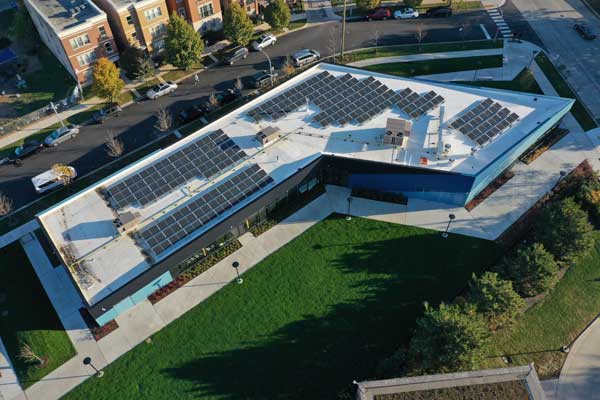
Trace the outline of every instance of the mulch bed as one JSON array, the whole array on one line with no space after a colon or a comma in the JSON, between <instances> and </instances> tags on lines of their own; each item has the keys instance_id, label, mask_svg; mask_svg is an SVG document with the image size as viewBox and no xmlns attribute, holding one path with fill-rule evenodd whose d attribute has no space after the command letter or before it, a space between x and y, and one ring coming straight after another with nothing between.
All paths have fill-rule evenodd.
<instances>
[{"instance_id":1,"label":"mulch bed","mask_svg":"<svg viewBox=\"0 0 600 400\"><path fill-rule=\"evenodd\" d=\"M521 161L529 165L531 163L564 137L569 133L568 129L559 128L557 127L543 137L539 142L540 143L535 144L533 149L522 156L520 158Z\"/></svg>"},{"instance_id":2,"label":"mulch bed","mask_svg":"<svg viewBox=\"0 0 600 400\"><path fill-rule=\"evenodd\" d=\"M95 319L90 315L88 310L84 308L80 308L79 311L86 324L90 330L95 340L98 341L105 337L119 327L117 323L114 319L102 326L99 326Z\"/></svg>"},{"instance_id":3,"label":"mulch bed","mask_svg":"<svg viewBox=\"0 0 600 400\"><path fill-rule=\"evenodd\" d=\"M506 170L499 176L495 179L487 186L476 196L468 203L465 206L465 208L468 212L472 210L490 196L512 178L515 174L511 170Z\"/></svg>"}]
</instances>

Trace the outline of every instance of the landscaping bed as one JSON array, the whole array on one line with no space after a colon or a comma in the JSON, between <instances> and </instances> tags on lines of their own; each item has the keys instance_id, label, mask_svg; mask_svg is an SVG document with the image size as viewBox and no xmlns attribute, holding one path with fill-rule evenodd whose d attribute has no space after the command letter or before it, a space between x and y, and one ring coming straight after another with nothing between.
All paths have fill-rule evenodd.
<instances>
[{"instance_id":1,"label":"landscaping bed","mask_svg":"<svg viewBox=\"0 0 600 400\"><path fill-rule=\"evenodd\" d=\"M99 326L95 319L91 316L88 310L84 308L80 308L79 311L88 328L91 332L95 340L98 341L105 337L119 327L118 323L113 319L108 322L102 326Z\"/></svg>"},{"instance_id":2,"label":"landscaping bed","mask_svg":"<svg viewBox=\"0 0 600 400\"><path fill-rule=\"evenodd\" d=\"M469 202L465 205L465 209L468 211L472 210L490 196L507 182L514 176L514 172L507 170L500 175L496 178L487 186L476 196Z\"/></svg>"},{"instance_id":3,"label":"landscaping bed","mask_svg":"<svg viewBox=\"0 0 600 400\"><path fill-rule=\"evenodd\" d=\"M465 71L471 71L478 62L481 69L502 67L503 63L503 55L491 55L493 56L469 57L459 58L437 59L424 61L404 62L379 64L367 66L364 68L370 71L395 75L406 77Z\"/></svg>"},{"instance_id":4,"label":"landscaping bed","mask_svg":"<svg viewBox=\"0 0 600 400\"><path fill-rule=\"evenodd\" d=\"M569 133L569 130L556 127L545 135L537 142L524 154L519 157L519 160L527 164L531 163L558 142Z\"/></svg>"},{"instance_id":5,"label":"landscaping bed","mask_svg":"<svg viewBox=\"0 0 600 400\"><path fill-rule=\"evenodd\" d=\"M516 91L543 95L543 92L539 86L532 73L527 69L523 69L513 80L509 81L456 81L452 82L455 83L472 86Z\"/></svg>"}]
</instances>

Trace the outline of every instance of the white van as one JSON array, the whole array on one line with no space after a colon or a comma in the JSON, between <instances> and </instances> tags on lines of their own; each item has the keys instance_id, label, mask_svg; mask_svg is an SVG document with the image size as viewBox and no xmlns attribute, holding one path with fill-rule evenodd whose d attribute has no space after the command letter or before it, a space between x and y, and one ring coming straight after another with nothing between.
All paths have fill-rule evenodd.
<instances>
[{"instance_id":1,"label":"white van","mask_svg":"<svg viewBox=\"0 0 600 400\"><path fill-rule=\"evenodd\" d=\"M36 192L39 194L55 189L64 185L60 176L53 170L51 169L41 174L34 177L31 180ZM72 174L72 179L76 178L77 174L76 170L72 167L68 166L69 170L71 170Z\"/></svg>"}]
</instances>

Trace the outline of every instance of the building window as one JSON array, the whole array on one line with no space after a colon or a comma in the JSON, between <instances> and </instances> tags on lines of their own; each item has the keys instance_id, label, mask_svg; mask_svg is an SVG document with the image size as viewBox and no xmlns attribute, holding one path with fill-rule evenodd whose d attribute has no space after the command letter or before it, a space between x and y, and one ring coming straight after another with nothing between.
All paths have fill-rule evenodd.
<instances>
[{"instance_id":1,"label":"building window","mask_svg":"<svg viewBox=\"0 0 600 400\"><path fill-rule=\"evenodd\" d=\"M108 36L107 35L105 28L102 26L101 26L97 29L99 29L100 38L103 39L104 39Z\"/></svg>"},{"instance_id":2,"label":"building window","mask_svg":"<svg viewBox=\"0 0 600 400\"><path fill-rule=\"evenodd\" d=\"M131 36L134 41L137 40L137 32L133 32L132 31Z\"/></svg>"},{"instance_id":3,"label":"building window","mask_svg":"<svg viewBox=\"0 0 600 400\"><path fill-rule=\"evenodd\" d=\"M71 45L74 50L84 46L90 43L89 34L85 34L78 37L74 38L70 40Z\"/></svg>"},{"instance_id":4,"label":"building window","mask_svg":"<svg viewBox=\"0 0 600 400\"><path fill-rule=\"evenodd\" d=\"M184 18L186 18L187 17L186 12L184 7L181 7L177 9L178 13L178 14Z\"/></svg>"},{"instance_id":5,"label":"building window","mask_svg":"<svg viewBox=\"0 0 600 400\"><path fill-rule=\"evenodd\" d=\"M166 25L165 23L161 23L157 25L150 28L150 32L153 39L155 39L162 36L166 33Z\"/></svg>"},{"instance_id":6,"label":"building window","mask_svg":"<svg viewBox=\"0 0 600 400\"><path fill-rule=\"evenodd\" d=\"M160 7L154 7L156 8L149 9L144 12L144 14L147 20L152 20L162 15L162 12Z\"/></svg>"},{"instance_id":7,"label":"building window","mask_svg":"<svg viewBox=\"0 0 600 400\"><path fill-rule=\"evenodd\" d=\"M126 18L127 24L129 25L133 25L133 20L131 15L128 15Z\"/></svg>"},{"instance_id":8,"label":"building window","mask_svg":"<svg viewBox=\"0 0 600 400\"><path fill-rule=\"evenodd\" d=\"M162 50L164 47L164 40L158 40L153 43L153 51L157 52L158 51Z\"/></svg>"},{"instance_id":9,"label":"building window","mask_svg":"<svg viewBox=\"0 0 600 400\"><path fill-rule=\"evenodd\" d=\"M78 56L77 57L80 66L84 67L96 61L96 55L94 51L90 51L92 52L85 53Z\"/></svg>"},{"instance_id":10,"label":"building window","mask_svg":"<svg viewBox=\"0 0 600 400\"><path fill-rule=\"evenodd\" d=\"M108 53L112 53L113 51L113 50L112 46L110 42L106 42L105 44L104 42L104 46L107 52Z\"/></svg>"},{"instance_id":11,"label":"building window","mask_svg":"<svg viewBox=\"0 0 600 400\"><path fill-rule=\"evenodd\" d=\"M199 12L202 18L205 18L210 16L214 14L212 3L208 3L198 7Z\"/></svg>"}]
</instances>

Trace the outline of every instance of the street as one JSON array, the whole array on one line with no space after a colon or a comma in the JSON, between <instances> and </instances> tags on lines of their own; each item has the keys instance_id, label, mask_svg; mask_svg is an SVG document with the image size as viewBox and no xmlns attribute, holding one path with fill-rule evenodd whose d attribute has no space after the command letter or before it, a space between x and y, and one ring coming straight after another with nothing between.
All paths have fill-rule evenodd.
<instances>
[{"instance_id":1,"label":"street","mask_svg":"<svg viewBox=\"0 0 600 400\"><path fill-rule=\"evenodd\" d=\"M232 88L235 79L247 77L263 69L268 69L268 64L264 54L253 52L246 59L233 66L219 66L205 70L200 75L200 84L194 86L193 77L179 84L179 89L172 94L155 100L145 100L125 108L122 115L101 125L83 126L78 137L26 159L21 167L10 165L0 166L0 191L10 196L16 209L40 197L35 193L30 178L49 169L55 162L75 166L80 177L110 161L104 145L108 131L118 137L125 143L125 151L129 152L156 137L155 114L161 106L169 108L175 115L181 110L205 100L211 92ZM495 25L484 10L470 10L462 12L458 11L450 18L371 22L360 21L347 23L346 50L373 46L377 35L379 45L408 44L415 43L414 35L418 24L422 24L426 34L423 43L486 39L479 25L484 25L490 33L495 32ZM275 45L266 49L276 69L282 67L286 57L303 48L317 49L323 57L332 54L334 42L336 47L335 51L339 52L340 23L332 22L318 25L279 37ZM463 32L458 31L463 25Z\"/></svg>"}]
</instances>

